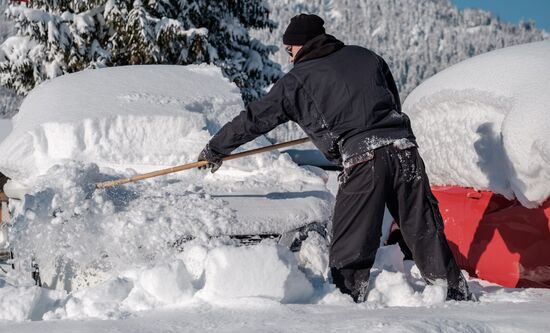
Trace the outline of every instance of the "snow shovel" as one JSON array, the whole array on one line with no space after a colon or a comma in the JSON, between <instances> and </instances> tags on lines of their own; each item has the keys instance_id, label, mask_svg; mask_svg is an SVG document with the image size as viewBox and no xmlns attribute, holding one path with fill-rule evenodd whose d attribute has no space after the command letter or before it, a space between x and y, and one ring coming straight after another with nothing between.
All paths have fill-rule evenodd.
<instances>
[{"instance_id":1,"label":"snow shovel","mask_svg":"<svg viewBox=\"0 0 550 333\"><path fill-rule=\"evenodd\" d=\"M103 182L96 184L96 189L104 189L128 183L159 176L204 166L209 163L206 161L197 161L199 162L190 163L177 166L156 171L138 175L132 177ZM304 143L305 143L311 140L308 138L303 138L295 140L282 143L246 151L230 155L221 160L226 161L252 155L270 151Z\"/></svg>"}]
</instances>

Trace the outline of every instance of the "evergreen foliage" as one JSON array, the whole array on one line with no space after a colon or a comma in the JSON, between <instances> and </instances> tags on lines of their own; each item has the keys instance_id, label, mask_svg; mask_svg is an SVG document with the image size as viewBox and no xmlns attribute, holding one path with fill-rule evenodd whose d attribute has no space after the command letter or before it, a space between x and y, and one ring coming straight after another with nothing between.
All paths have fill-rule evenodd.
<instances>
[{"instance_id":1,"label":"evergreen foliage","mask_svg":"<svg viewBox=\"0 0 550 333\"><path fill-rule=\"evenodd\" d=\"M11 118L17 111L22 100L22 96L18 95L12 90L7 88L0 85L0 118ZM0 0L0 44L15 33L15 28L12 22L6 19L2 14L6 9L8 5L8 0Z\"/></svg>"},{"instance_id":2,"label":"evergreen foliage","mask_svg":"<svg viewBox=\"0 0 550 333\"><path fill-rule=\"evenodd\" d=\"M61 75L89 68L143 64L185 64L211 63L221 67L223 73L240 87L245 102L259 98L263 93L264 89L281 76L280 66L267 58L278 49L273 46L267 46L249 36L248 29L274 29L277 25L268 18L269 11L263 0L234 1L182 0L35 0L30 2L30 8L12 5L6 12L9 18L16 22L16 35L3 42L0 51L0 84L14 89L20 93L25 94L42 81Z\"/></svg>"}]
</instances>

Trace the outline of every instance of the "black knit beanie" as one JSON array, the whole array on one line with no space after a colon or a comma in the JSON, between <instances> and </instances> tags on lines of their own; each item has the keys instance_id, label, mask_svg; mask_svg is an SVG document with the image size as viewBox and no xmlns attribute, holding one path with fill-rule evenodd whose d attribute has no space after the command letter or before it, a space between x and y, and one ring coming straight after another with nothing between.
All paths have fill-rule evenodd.
<instances>
[{"instance_id":1,"label":"black knit beanie","mask_svg":"<svg viewBox=\"0 0 550 333\"><path fill-rule=\"evenodd\" d=\"M309 40L317 36L325 33L324 24L323 19L316 15L311 14L299 14L291 19L290 23L284 33L283 38L283 43L286 45L303 45Z\"/></svg>"}]
</instances>

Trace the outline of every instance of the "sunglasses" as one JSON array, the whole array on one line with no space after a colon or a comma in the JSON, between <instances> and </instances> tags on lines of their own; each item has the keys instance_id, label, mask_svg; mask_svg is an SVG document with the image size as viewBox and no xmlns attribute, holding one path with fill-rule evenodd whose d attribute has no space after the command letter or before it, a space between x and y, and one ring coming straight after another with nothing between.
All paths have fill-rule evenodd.
<instances>
[{"instance_id":1,"label":"sunglasses","mask_svg":"<svg viewBox=\"0 0 550 333\"><path fill-rule=\"evenodd\" d=\"M290 57L294 56L293 55L292 48L292 46L287 46L286 45L285 50Z\"/></svg>"}]
</instances>

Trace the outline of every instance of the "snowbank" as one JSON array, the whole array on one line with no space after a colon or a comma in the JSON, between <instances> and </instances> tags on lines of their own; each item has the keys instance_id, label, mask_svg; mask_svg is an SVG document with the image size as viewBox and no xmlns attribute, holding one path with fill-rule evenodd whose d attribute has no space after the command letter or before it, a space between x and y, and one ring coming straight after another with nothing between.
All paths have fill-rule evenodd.
<instances>
[{"instance_id":1,"label":"snowbank","mask_svg":"<svg viewBox=\"0 0 550 333\"><path fill-rule=\"evenodd\" d=\"M87 319L93 318L106 319L121 319L147 311L178 307L186 309L204 303L225 307L257 306L261 304L292 303L346 306L354 303L349 296L344 296L331 285L324 273L320 279L304 272L320 257L323 262L319 268L326 273L327 267L326 253L322 254L309 250L296 254L270 241L254 246L216 246L206 247L195 244L186 245L185 251L166 260L145 265L138 265L117 274L96 285L69 293L30 286L23 278L20 285L5 282L0 276L0 304L4 310L0 314L0 320L23 321L32 320ZM415 266L404 267L399 246L381 247L371 277L369 298L366 306L373 308L403 306L415 307L436 305L444 302L446 294L445 286L426 286Z\"/></svg>"},{"instance_id":2,"label":"snowbank","mask_svg":"<svg viewBox=\"0 0 550 333\"><path fill-rule=\"evenodd\" d=\"M0 298L2 305L2 311L0 311L0 320L15 320L19 321L31 319L32 310L41 292L40 288L36 287L21 287L17 288L11 285L4 285L0 290Z\"/></svg>"},{"instance_id":3,"label":"snowbank","mask_svg":"<svg viewBox=\"0 0 550 333\"><path fill-rule=\"evenodd\" d=\"M470 333L497 327L501 330L545 332L548 320L543 311L550 302L550 293L543 289L505 289L479 280L469 279L472 289L480 299L480 303L468 302L444 302L446 291L443 285L426 286L417 268L410 262L402 263L402 255L397 245L380 248L371 274L368 301L358 305L335 289L326 279L317 285L304 273L301 260L297 261L292 253L270 242L265 242L258 246L244 247L217 246L210 248L197 245L190 246L176 258L150 265L137 266L112 277L101 284L68 294L36 287L23 283L19 286L0 277L0 327L1 331L33 332L38 327L48 331L68 331L82 330L87 332L110 331L116 326L125 332L147 329L151 330L243 330L243 323L253 331L260 331L272 326L285 331L290 327L301 331L340 330L362 331L371 327L387 331L389 327L401 331L444 331L453 325ZM487 316L487 311L505 314L500 317ZM45 321L26 326L25 320ZM306 261L313 262L316 258L310 257ZM111 320L105 323L94 319ZM510 316L515 321L505 321ZM280 304L294 302L302 304Z\"/></svg>"},{"instance_id":4,"label":"snowbank","mask_svg":"<svg viewBox=\"0 0 550 333\"><path fill-rule=\"evenodd\" d=\"M156 65L119 67L85 71L60 77L39 86L28 95L21 106L19 113L13 119L13 130L1 146L0 169L12 179L29 183L37 176L45 173L50 167L67 159L88 162L123 170L129 167L141 171L193 161L210 137L220 126L239 112L243 108L239 89L222 76L219 68L212 66L168 66Z\"/></svg>"},{"instance_id":5,"label":"snowbank","mask_svg":"<svg viewBox=\"0 0 550 333\"><path fill-rule=\"evenodd\" d=\"M410 117L433 184L468 186L480 189L489 189L510 198L516 197L525 207L537 207L550 196L550 118L547 114L550 110L550 42L539 42L506 48L481 55L462 62L439 73L416 88L408 97L402 107Z\"/></svg>"},{"instance_id":6,"label":"snowbank","mask_svg":"<svg viewBox=\"0 0 550 333\"><path fill-rule=\"evenodd\" d=\"M73 293L67 296L61 306L52 306L46 314L43 319L83 319L87 318L116 319L122 318L136 312L149 310L170 305L185 304L191 300L195 291L192 285L190 276L181 260L176 260L172 262L160 264L150 267L137 268L125 272L119 276L110 279L96 286Z\"/></svg>"},{"instance_id":7,"label":"snowbank","mask_svg":"<svg viewBox=\"0 0 550 333\"><path fill-rule=\"evenodd\" d=\"M1 276L0 277L0 321L9 321L41 320L44 314L52 309L57 307L62 300L68 295L61 291L48 290L27 284L11 283Z\"/></svg>"}]
</instances>

